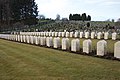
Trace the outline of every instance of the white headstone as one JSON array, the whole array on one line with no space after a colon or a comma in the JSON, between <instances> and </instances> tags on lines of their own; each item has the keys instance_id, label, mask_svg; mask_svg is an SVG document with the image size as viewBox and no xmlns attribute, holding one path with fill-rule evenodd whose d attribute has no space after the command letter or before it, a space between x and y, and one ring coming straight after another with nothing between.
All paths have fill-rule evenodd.
<instances>
[{"instance_id":1,"label":"white headstone","mask_svg":"<svg viewBox=\"0 0 120 80\"><path fill-rule=\"evenodd\" d=\"M72 38L74 36L73 32L70 32L70 37Z\"/></svg>"},{"instance_id":2,"label":"white headstone","mask_svg":"<svg viewBox=\"0 0 120 80\"><path fill-rule=\"evenodd\" d=\"M116 40L117 38L117 33L115 32L113 33L112 34L112 40Z\"/></svg>"},{"instance_id":3,"label":"white headstone","mask_svg":"<svg viewBox=\"0 0 120 80\"><path fill-rule=\"evenodd\" d=\"M83 38L83 32L80 32L80 38Z\"/></svg>"},{"instance_id":4,"label":"white headstone","mask_svg":"<svg viewBox=\"0 0 120 80\"><path fill-rule=\"evenodd\" d=\"M52 32L52 37L56 36L55 35L55 32Z\"/></svg>"},{"instance_id":5,"label":"white headstone","mask_svg":"<svg viewBox=\"0 0 120 80\"><path fill-rule=\"evenodd\" d=\"M27 43L29 44L30 42L30 36L26 36Z\"/></svg>"},{"instance_id":6,"label":"white headstone","mask_svg":"<svg viewBox=\"0 0 120 80\"><path fill-rule=\"evenodd\" d=\"M7 40L9 40L9 34L7 35ZM0 36L1 39L2 37ZM0 34L1 35L1 34ZM18 37L18 36L17 36Z\"/></svg>"},{"instance_id":7,"label":"white headstone","mask_svg":"<svg viewBox=\"0 0 120 80\"><path fill-rule=\"evenodd\" d=\"M18 42L20 42L20 35L18 35Z\"/></svg>"},{"instance_id":8,"label":"white headstone","mask_svg":"<svg viewBox=\"0 0 120 80\"><path fill-rule=\"evenodd\" d=\"M20 35L20 42L23 42L23 37L24 36Z\"/></svg>"},{"instance_id":9,"label":"white headstone","mask_svg":"<svg viewBox=\"0 0 120 80\"><path fill-rule=\"evenodd\" d=\"M43 36L46 36L46 32L43 32Z\"/></svg>"},{"instance_id":10,"label":"white headstone","mask_svg":"<svg viewBox=\"0 0 120 80\"><path fill-rule=\"evenodd\" d=\"M52 32L49 32L49 37L53 36L52 35Z\"/></svg>"},{"instance_id":11,"label":"white headstone","mask_svg":"<svg viewBox=\"0 0 120 80\"><path fill-rule=\"evenodd\" d=\"M100 40L102 41L98 41L97 44L97 55L102 56L104 56L107 52L107 42L104 40Z\"/></svg>"},{"instance_id":12,"label":"white headstone","mask_svg":"<svg viewBox=\"0 0 120 80\"><path fill-rule=\"evenodd\" d=\"M9 36L9 40L11 40L11 33ZM3 39L3 34L2 37Z\"/></svg>"},{"instance_id":13,"label":"white headstone","mask_svg":"<svg viewBox=\"0 0 120 80\"><path fill-rule=\"evenodd\" d=\"M13 35L14 39L15 42L16 40L16 35Z\"/></svg>"},{"instance_id":14,"label":"white headstone","mask_svg":"<svg viewBox=\"0 0 120 80\"><path fill-rule=\"evenodd\" d=\"M91 51L92 53L92 41L90 40L84 40L83 43L83 52L87 53L88 55Z\"/></svg>"},{"instance_id":15,"label":"white headstone","mask_svg":"<svg viewBox=\"0 0 120 80\"><path fill-rule=\"evenodd\" d=\"M41 32L38 32L38 36L41 36Z\"/></svg>"},{"instance_id":16,"label":"white headstone","mask_svg":"<svg viewBox=\"0 0 120 80\"><path fill-rule=\"evenodd\" d=\"M95 32L91 32L91 39L94 39L95 37Z\"/></svg>"},{"instance_id":17,"label":"white headstone","mask_svg":"<svg viewBox=\"0 0 120 80\"><path fill-rule=\"evenodd\" d=\"M11 35L11 40L13 40L13 35Z\"/></svg>"},{"instance_id":18,"label":"white headstone","mask_svg":"<svg viewBox=\"0 0 120 80\"><path fill-rule=\"evenodd\" d=\"M59 32L58 35L58 37L62 37L62 32Z\"/></svg>"},{"instance_id":19,"label":"white headstone","mask_svg":"<svg viewBox=\"0 0 120 80\"><path fill-rule=\"evenodd\" d=\"M52 47L56 48L60 48L60 38L58 37L56 38L54 38L53 43L54 46Z\"/></svg>"},{"instance_id":20,"label":"white headstone","mask_svg":"<svg viewBox=\"0 0 120 80\"><path fill-rule=\"evenodd\" d=\"M53 45L53 41L52 37L47 37L46 39L46 43L47 47L52 47Z\"/></svg>"},{"instance_id":21,"label":"white headstone","mask_svg":"<svg viewBox=\"0 0 120 80\"><path fill-rule=\"evenodd\" d=\"M34 38L35 40L35 44L38 45L39 43L39 37L35 36Z\"/></svg>"},{"instance_id":22,"label":"white headstone","mask_svg":"<svg viewBox=\"0 0 120 80\"><path fill-rule=\"evenodd\" d=\"M99 32L97 34L97 39L101 39L102 38L102 34L103 33Z\"/></svg>"},{"instance_id":23,"label":"white headstone","mask_svg":"<svg viewBox=\"0 0 120 80\"><path fill-rule=\"evenodd\" d=\"M49 32L46 32L46 36L49 36Z\"/></svg>"},{"instance_id":24,"label":"white headstone","mask_svg":"<svg viewBox=\"0 0 120 80\"><path fill-rule=\"evenodd\" d=\"M18 41L18 35L15 35L15 41Z\"/></svg>"},{"instance_id":25,"label":"white headstone","mask_svg":"<svg viewBox=\"0 0 120 80\"><path fill-rule=\"evenodd\" d=\"M40 35L43 36L44 36L44 32L40 32Z\"/></svg>"},{"instance_id":26,"label":"white headstone","mask_svg":"<svg viewBox=\"0 0 120 80\"><path fill-rule=\"evenodd\" d=\"M37 36L37 32L34 32L34 35Z\"/></svg>"},{"instance_id":27,"label":"white headstone","mask_svg":"<svg viewBox=\"0 0 120 80\"><path fill-rule=\"evenodd\" d=\"M73 39L71 42L71 51L76 52L80 50L80 40L78 39Z\"/></svg>"},{"instance_id":28,"label":"white headstone","mask_svg":"<svg viewBox=\"0 0 120 80\"><path fill-rule=\"evenodd\" d=\"M6 39L9 40L9 35L6 35ZM0 38L3 38L3 36L4 35L0 34Z\"/></svg>"},{"instance_id":29,"label":"white headstone","mask_svg":"<svg viewBox=\"0 0 120 80\"><path fill-rule=\"evenodd\" d=\"M10 38L10 40L13 40L13 37L11 33ZM20 42L22 37L22 35L20 38Z\"/></svg>"},{"instance_id":30,"label":"white headstone","mask_svg":"<svg viewBox=\"0 0 120 80\"><path fill-rule=\"evenodd\" d=\"M39 36L39 32L36 32L36 36Z\"/></svg>"},{"instance_id":31,"label":"white headstone","mask_svg":"<svg viewBox=\"0 0 120 80\"><path fill-rule=\"evenodd\" d=\"M80 33L76 31L74 35L75 38L77 38L79 34Z\"/></svg>"},{"instance_id":32,"label":"white headstone","mask_svg":"<svg viewBox=\"0 0 120 80\"><path fill-rule=\"evenodd\" d=\"M4 38L4 35L2 34L0 34L0 38Z\"/></svg>"},{"instance_id":33,"label":"white headstone","mask_svg":"<svg viewBox=\"0 0 120 80\"><path fill-rule=\"evenodd\" d=\"M26 41L26 37L27 36L23 35L23 40L24 44Z\"/></svg>"},{"instance_id":34,"label":"white headstone","mask_svg":"<svg viewBox=\"0 0 120 80\"><path fill-rule=\"evenodd\" d=\"M46 37L41 37L40 40L40 44L41 46L45 46L46 44Z\"/></svg>"},{"instance_id":35,"label":"white headstone","mask_svg":"<svg viewBox=\"0 0 120 80\"><path fill-rule=\"evenodd\" d=\"M55 37L58 37L58 32L55 32Z\"/></svg>"},{"instance_id":36,"label":"white headstone","mask_svg":"<svg viewBox=\"0 0 120 80\"><path fill-rule=\"evenodd\" d=\"M9 40L12 40L12 35L10 33ZM21 41L21 35L20 37L20 43Z\"/></svg>"},{"instance_id":37,"label":"white headstone","mask_svg":"<svg viewBox=\"0 0 120 80\"><path fill-rule=\"evenodd\" d=\"M65 32L62 32L62 37L65 37Z\"/></svg>"},{"instance_id":38,"label":"white headstone","mask_svg":"<svg viewBox=\"0 0 120 80\"><path fill-rule=\"evenodd\" d=\"M85 38L89 38L89 32L85 32Z\"/></svg>"},{"instance_id":39,"label":"white headstone","mask_svg":"<svg viewBox=\"0 0 120 80\"><path fill-rule=\"evenodd\" d=\"M30 43L33 44L34 44L34 36L30 36Z\"/></svg>"},{"instance_id":40,"label":"white headstone","mask_svg":"<svg viewBox=\"0 0 120 80\"><path fill-rule=\"evenodd\" d=\"M106 32L104 34L104 39L108 39L109 38L109 34L110 33Z\"/></svg>"},{"instance_id":41,"label":"white headstone","mask_svg":"<svg viewBox=\"0 0 120 80\"><path fill-rule=\"evenodd\" d=\"M68 38L63 38L62 41L62 50L69 50L70 48L70 43Z\"/></svg>"},{"instance_id":42,"label":"white headstone","mask_svg":"<svg viewBox=\"0 0 120 80\"><path fill-rule=\"evenodd\" d=\"M66 37L69 37L70 33L69 35L69 32L66 32Z\"/></svg>"},{"instance_id":43,"label":"white headstone","mask_svg":"<svg viewBox=\"0 0 120 80\"><path fill-rule=\"evenodd\" d=\"M115 43L114 46L114 57L119 58L120 60L120 41L119 41Z\"/></svg>"},{"instance_id":44,"label":"white headstone","mask_svg":"<svg viewBox=\"0 0 120 80\"><path fill-rule=\"evenodd\" d=\"M39 45L41 44L41 40L40 42L41 38L41 36L38 36L39 43L38 41Z\"/></svg>"},{"instance_id":45,"label":"white headstone","mask_svg":"<svg viewBox=\"0 0 120 80\"><path fill-rule=\"evenodd\" d=\"M14 35L14 41L16 41L16 35Z\"/></svg>"}]
</instances>

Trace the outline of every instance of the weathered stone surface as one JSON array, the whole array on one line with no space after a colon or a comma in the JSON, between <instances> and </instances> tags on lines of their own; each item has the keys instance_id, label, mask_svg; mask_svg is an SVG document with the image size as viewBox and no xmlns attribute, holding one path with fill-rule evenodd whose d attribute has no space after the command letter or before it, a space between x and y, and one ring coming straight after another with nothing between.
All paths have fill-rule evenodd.
<instances>
[{"instance_id":1,"label":"weathered stone surface","mask_svg":"<svg viewBox=\"0 0 120 80\"><path fill-rule=\"evenodd\" d=\"M65 37L65 32L62 32L62 37Z\"/></svg>"},{"instance_id":2,"label":"weathered stone surface","mask_svg":"<svg viewBox=\"0 0 120 80\"><path fill-rule=\"evenodd\" d=\"M66 37L67 39L70 35L70 33L68 32L66 32Z\"/></svg>"},{"instance_id":3,"label":"weathered stone surface","mask_svg":"<svg viewBox=\"0 0 120 80\"><path fill-rule=\"evenodd\" d=\"M55 37L58 37L58 32L55 32Z\"/></svg>"},{"instance_id":4,"label":"weathered stone surface","mask_svg":"<svg viewBox=\"0 0 120 80\"><path fill-rule=\"evenodd\" d=\"M73 32L70 32L70 36L71 38L75 35L74 34Z\"/></svg>"},{"instance_id":5,"label":"weathered stone surface","mask_svg":"<svg viewBox=\"0 0 120 80\"><path fill-rule=\"evenodd\" d=\"M92 41L90 40L84 40L83 43L83 52L87 53L88 55L91 51L92 53Z\"/></svg>"},{"instance_id":6,"label":"weathered stone surface","mask_svg":"<svg viewBox=\"0 0 120 80\"><path fill-rule=\"evenodd\" d=\"M74 35L75 38L77 38L79 34L80 33L76 31Z\"/></svg>"},{"instance_id":7,"label":"weathered stone surface","mask_svg":"<svg viewBox=\"0 0 120 80\"><path fill-rule=\"evenodd\" d=\"M41 37L40 40L40 44L41 46L45 46L46 44L46 37Z\"/></svg>"},{"instance_id":8,"label":"weathered stone surface","mask_svg":"<svg viewBox=\"0 0 120 80\"><path fill-rule=\"evenodd\" d=\"M97 34L97 39L102 39L102 34L103 33L99 32Z\"/></svg>"},{"instance_id":9,"label":"weathered stone surface","mask_svg":"<svg viewBox=\"0 0 120 80\"><path fill-rule=\"evenodd\" d=\"M26 36L27 43L30 43L30 36Z\"/></svg>"},{"instance_id":10,"label":"weathered stone surface","mask_svg":"<svg viewBox=\"0 0 120 80\"><path fill-rule=\"evenodd\" d=\"M55 35L55 32L52 32L52 37L56 36Z\"/></svg>"},{"instance_id":11,"label":"weathered stone surface","mask_svg":"<svg viewBox=\"0 0 120 80\"><path fill-rule=\"evenodd\" d=\"M52 37L47 37L46 39L46 43L47 47L52 47L53 45L53 41Z\"/></svg>"},{"instance_id":12,"label":"weathered stone surface","mask_svg":"<svg viewBox=\"0 0 120 80\"><path fill-rule=\"evenodd\" d=\"M34 37L35 41L35 44L38 45L39 43L39 37L37 36Z\"/></svg>"},{"instance_id":13,"label":"weathered stone surface","mask_svg":"<svg viewBox=\"0 0 120 80\"><path fill-rule=\"evenodd\" d=\"M115 43L114 46L114 57L119 58L120 60L120 41L119 41Z\"/></svg>"},{"instance_id":14,"label":"weathered stone surface","mask_svg":"<svg viewBox=\"0 0 120 80\"><path fill-rule=\"evenodd\" d=\"M107 42L104 40L100 40L102 41L98 41L97 44L97 55L102 56L104 56L107 52Z\"/></svg>"},{"instance_id":15,"label":"weathered stone surface","mask_svg":"<svg viewBox=\"0 0 120 80\"><path fill-rule=\"evenodd\" d=\"M30 43L33 44L34 44L34 36L30 36Z\"/></svg>"},{"instance_id":16,"label":"weathered stone surface","mask_svg":"<svg viewBox=\"0 0 120 80\"><path fill-rule=\"evenodd\" d=\"M18 35L15 35L15 41L18 41Z\"/></svg>"},{"instance_id":17,"label":"weathered stone surface","mask_svg":"<svg viewBox=\"0 0 120 80\"><path fill-rule=\"evenodd\" d=\"M52 32L49 32L49 37L53 36L52 35Z\"/></svg>"},{"instance_id":18,"label":"weathered stone surface","mask_svg":"<svg viewBox=\"0 0 120 80\"><path fill-rule=\"evenodd\" d=\"M71 42L71 51L76 52L80 51L80 40L78 39L73 39Z\"/></svg>"},{"instance_id":19,"label":"weathered stone surface","mask_svg":"<svg viewBox=\"0 0 120 80\"><path fill-rule=\"evenodd\" d=\"M62 32L59 32L58 35L58 37L62 37Z\"/></svg>"},{"instance_id":20,"label":"weathered stone surface","mask_svg":"<svg viewBox=\"0 0 120 80\"><path fill-rule=\"evenodd\" d=\"M62 50L69 50L70 48L70 43L68 38L63 38L62 41Z\"/></svg>"},{"instance_id":21,"label":"weathered stone surface","mask_svg":"<svg viewBox=\"0 0 120 80\"><path fill-rule=\"evenodd\" d=\"M24 36L20 35L20 42L23 42L23 37Z\"/></svg>"},{"instance_id":22,"label":"weathered stone surface","mask_svg":"<svg viewBox=\"0 0 120 80\"><path fill-rule=\"evenodd\" d=\"M44 36L44 32L41 32L40 35L43 36Z\"/></svg>"},{"instance_id":23,"label":"weathered stone surface","mask_svg":"<svg viewBox=\"0 0 120 80\"><path fill-rule=\"evenodd\" d=\"M24 44L26 41L26 37L27 36L23 35L23 40Z\"/></svg>"},{"instance_id":24,"label":"weathered stone surface","mask_svg":"<svg viewBox=\"0 0 120 80\"><path fill-rule=\"evenodd\" d=\"M46 36L46 32L43 32L44 35L42 36Z\"/></svg>"},{"instance_id":25,"label":"weathered stone surface","mask_svg":"<svg viewBox=\"0 0 120 80\"><path fill-rule=\"evenodd\" d=\"M54 38L53 43L54 46L52 47L56 48L60 48L60 38L58 37L56 38Z\"/></svg>"},{"instance_id":26,"label":"weathered stone surface","mask_svg":"<svg viewBox=\"0 0 120 80\"><path fill-rule=\"evenodd\" d=\"M115 32L113 33L112 34L112 40L116 40L117 38L117 33Z\"/></svg>"},{"instance_id":27,"label":"weathered stone surface","mask_svg":"<svg viewBox=\"0 0 120 80\"><path fill-rule=\"evenodd\" d=\"M83 38L83 32L80 32L80 38Z\"/></svg>"},{"instance_id":28,"label":"weathered stone surface","mask_svg":"<svg viewBox=\"0 0 120 80\"><path fill-rule=\"evenodd\" d=\"M106 32L104 34L104 39L108 39L109 38L109 34L110 33Z\"/></svg>"},{"instance_id":29,"label":"weathered stone surface","mask_svg":"<svg viewBox=\"0 0 120 80\"><path fill-rule=\"evenodd\" d=\"M44 33L47 35L45 36L49 36L49 32Z\"/></svg>"},{"instance_id":30,"label":"weathered stone surface","mask_svg":"<svg viewBox=\"0 0 120 80\"><path fill-rule=\"evenodd\" d=\"M18 35L18 42L20 42L20 35Z\"/></svg>"},{"instance_id":31,"label":"weathered stone surface","mask_svg":"<svg viewBox=\"0 0 120 80\"><path fill-rule=\"evenodd\" d=\"M91 39L94 39L95 37L95 32L91 32Z\"/></svg>"},{"instance_id":32,"label":"weathered stone surface","mask_svg":"<svg viewBox=\"0 0 120 80\"><path fill-rule=\"evenodd\" d=\"M85 38L89 38L89 32L85 32Z\"/></svg>"}]
</instances>

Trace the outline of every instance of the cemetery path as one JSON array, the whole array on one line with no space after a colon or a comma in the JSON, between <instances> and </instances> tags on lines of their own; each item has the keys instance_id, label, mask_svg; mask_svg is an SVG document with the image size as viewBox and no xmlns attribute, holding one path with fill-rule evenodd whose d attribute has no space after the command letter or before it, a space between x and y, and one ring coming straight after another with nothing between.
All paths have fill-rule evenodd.
<instances>
[{"instance_id":1,"label":"cemetery path","mask_svg":"<svg viewBox=\"0 0 120 80\"><path fill-rule=\"evenodd\" d=\"M3 40L0 39L0 80L81 80L79 79L86 80L120 80L120 62L118 61L109 60L97 58L89 56L80 55L62 51L52 49L25 44L14 42Z\"/></svg>"}]
</instances>

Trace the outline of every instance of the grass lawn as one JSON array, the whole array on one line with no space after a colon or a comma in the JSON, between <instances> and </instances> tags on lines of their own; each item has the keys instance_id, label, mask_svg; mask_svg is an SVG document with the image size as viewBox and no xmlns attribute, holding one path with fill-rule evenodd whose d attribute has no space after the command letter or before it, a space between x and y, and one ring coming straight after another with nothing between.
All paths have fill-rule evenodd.
<instances>
[{"instance_id":1,"label":"grass lawn","mask_svg":"<svg viewBox=\"0 0 120 80\"><path fill-rule=\"evenodd\" d=\"M88 56L80 55L62 51L52 49L25 44L14 42L3 40L0 39L0 80L120 80L120 61L110 60L104 59Z\"/></svg>"}]
</instances>

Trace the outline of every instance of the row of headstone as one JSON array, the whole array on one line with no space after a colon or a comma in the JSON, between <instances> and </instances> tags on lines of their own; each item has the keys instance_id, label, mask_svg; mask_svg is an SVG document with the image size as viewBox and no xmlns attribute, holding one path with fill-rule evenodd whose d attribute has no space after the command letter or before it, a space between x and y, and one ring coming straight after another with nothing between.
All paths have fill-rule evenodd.
<instances>
[{"instance_id":1,"label":"row of headstone","mask_svg":"<svg viewBox=\"0 0 120 80\"><path fill-rule=\"evenodd\" d=\"M112 37L112 40L116 40L117 38L117 33L115 33L115 32L111 34L111 35L107 32L102 33L104 32L97 32L99 33L93 32L89 33L91 32L81 32L75 31L77 32L20 32L20 35L30 35L39 36L52 37L64 37L68 38L69 37L74 38L72 37L79 38L84 38L82 37L87 38L96 39L94 38L101 39L109 39L110 35Z\"/></svg>"},{"instance_id":2,"label":"row of headstone","mask_svg":"<svg viewBox=\"0 0 120 80\"><path fill-rule=\"evenodd\" d=\"M69 50L73 52L79 52L80 50L80 45L81 47L80 43L80 40L78 39L72 39L70 42L69 38L62 38L62 40L58 37L52 38L54 37L44 37L36 36L20 35L14 35L0 34L0 38L6 39L14 41L26 43L31 44L39 45L43 46L52 47L58 49L62 48L60 49L65 50ZM105 40L101 40L97 42L97 51L96 55L101 56L103 56L107 54L107 42ZM83 52L88 54L92 52L92 42L89 38L88 40L84 40L83 43L83 48L82 46ZM115 43L114 46L114 57L119 58L120 58L120 41L119 41Z\"/></svg>"}]
</instances>

